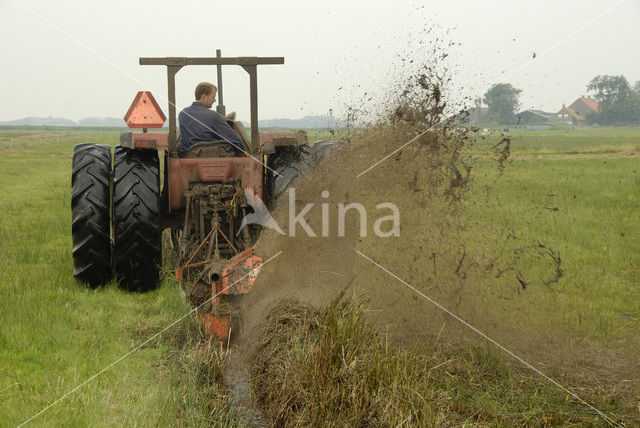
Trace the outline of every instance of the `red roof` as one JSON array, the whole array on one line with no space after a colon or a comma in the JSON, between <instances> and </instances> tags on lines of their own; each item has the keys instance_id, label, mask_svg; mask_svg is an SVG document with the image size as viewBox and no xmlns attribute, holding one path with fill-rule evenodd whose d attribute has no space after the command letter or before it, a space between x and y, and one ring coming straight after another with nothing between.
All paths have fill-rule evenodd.
<instances>
[{"instance_id":1,"label":"red roof","mask_svg":"<svg viewBox=\"0 0 640 428\"><path fill-rule=\"evenodd\" d=\"M599 106L597 101L591 98L583 97L581 97L581 100L589 107L595 112L599 112Z\"/></svg>"}]
</instances>

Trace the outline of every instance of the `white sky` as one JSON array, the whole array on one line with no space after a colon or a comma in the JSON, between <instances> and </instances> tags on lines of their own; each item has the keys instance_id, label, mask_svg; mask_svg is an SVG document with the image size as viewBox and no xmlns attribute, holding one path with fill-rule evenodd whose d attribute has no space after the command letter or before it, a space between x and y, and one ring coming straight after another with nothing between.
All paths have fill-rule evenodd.
<instances>
[{"instance_id":1,"label":"white sky","mask_svg":"<svg viewBox=\"0 0 640 428\"><path fill-rule=\"evenodd\" d=\"M585 93L588 80L599 74L624 74L631 83L640 79L640 1L560 1L377 1L280 1L98 1L76 0L57 2L38 0L0 0L0 76L0 122L30 116L55 116L76 120L86 117L123 117L137 91L150 89L167 114L165 66L138 66L140 56L215 56L215 48L221 48L224 56L285 56L285 65L259 66L258 74L260 119L295 118L310 114L324 114L358 102L364 92L379 93L378 87L403 76L397 53L420 62L428 54L427 41L438 43L455 42L447 59L457 95L475 98L502 79L523 90L521 97L522 107L556 111ZM240 67L224 67L224 99L228 111L236 110L242 120L248 121L248 77ZM204 80L216 83L215 67L185 67L177 74L178 110L191 103L195 84ZM614 9L554 48L553 46L616 4ZM511 76L512 72L531 61L533 51L538 58ZM424 31L433 24L437 30Z\"/></svg>"}]
</instances>

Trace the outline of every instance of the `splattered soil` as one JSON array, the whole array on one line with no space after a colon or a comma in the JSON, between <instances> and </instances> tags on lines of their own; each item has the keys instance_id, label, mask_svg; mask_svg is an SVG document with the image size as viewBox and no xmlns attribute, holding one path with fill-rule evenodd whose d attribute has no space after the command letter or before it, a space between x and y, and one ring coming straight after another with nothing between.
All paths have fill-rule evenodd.
<instances>
[{"instance_id":1,"label":"splattered soil","mask_svg":"<svg viewBox=\"0 0 640 428\"><path fill-rule=\"evenodd\" d=\"M296 185L295 193L284 199L272 214L285 234L265 229L256 246L256 252L266 259L279 254L265 266L251 293L242 300L243 335L238 345L243 358L251 357L267 313L280 302L291 298L318 307L343 290L365 295L370 301L368 315L385 341L403 348L423 347L428 350L438 339L462 346L483 342L482 338L454 318L453 313L541 369L561 377L574 386L596 388L609 392L636 388L640 367L636 359L622 350L595 346L586 340L573 339L564 331L536 330L527 326L526 319L519 319L518 305L536 305L526 294L527 287L547 287L550 293L566 273L560 252L540 242L522 242L514 231L503 225L478 232L478 223L465 212L466 195L473 181L475 155L473 133L457 128L455 119L449 120L432 96L413 101L400 97L402 108L386 109L390 114L354 132L341 149ZM507 136L483 156L495 160L492 175L498 180L509 157L510 141ZM380 237L374 233L376 221L390 214L390 210L379 207L383 203L394 203L400 214L398 237L392 233L392 221L381 222L380 229L392 236ZM339 229L339 204L360 203L368 216L362 224L355 208L345 213L344 234ZM303 217L316 236L310 236L299 223L291 232L290 219L301 212L307 204L314 204ZM425 83L425 76L418 76L413 87L432 94L440 86ZM536 316L543 316L548 309L540 307ZM402 150L394 153L394 149L414 140ZM388 269L390 274L376 266L373 261ZM381 159L386 160L368 170ZM512 303L503 308L504 300ZM295 205L294 215L289 207Z\"/></svg>"},{"instance_id":2,"label":"splattered soil","mask_svg":"<svg viewBox=\"0 0 640 428\"><path fill-rule=\"evenodd\" d=\"M272 215L284 233L264 229L254 249L267 261L251 292L239 302L243 315L241 336L236 344L239 362L248 364L255 354L265 320L272 309L289 298L318 308L343 291L365 296L369 300L367 316L385 342L402 349L432 349L439 340L460 347L486 342L468 326L473 326L535 366L575 388L599 389L604 394L638 390L640 363L621 346L614 349L593 344L587 338L575 339L563 325L555 329L533 328L535 317L544 317L550 309L540 305L526 290L541 289L552 295L568 274L560 252L542 239L526 242L508 225L479 221L468 214L469 192L490 192L490 183L500 179L510 158L511 140L507 134L494 146L478 148L472 128L462 126L469 114L447 103L450 76L429 63L420 66L416 72L385 89L388 94L383 104L347 110L350 121L356 124L343 139L344 144L282 197ZM483 161L483 180L475 180L476 165ZM398 209L399 222L390 221L391 205ZM349 204L360 204L362 211L352 208L341 214L340 210Z\"/></svg>"}]
</instances>

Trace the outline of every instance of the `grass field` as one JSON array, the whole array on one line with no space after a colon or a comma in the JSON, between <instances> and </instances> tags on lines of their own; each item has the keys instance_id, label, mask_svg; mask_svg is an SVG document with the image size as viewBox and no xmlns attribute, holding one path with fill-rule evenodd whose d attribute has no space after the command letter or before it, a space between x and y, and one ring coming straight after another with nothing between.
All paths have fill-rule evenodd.
<instances>
[{"instance_id":1,"label":"grass field","mask_svg":"<svg viewBox=\"0 0 640 428\"><path fill-rule=\"evenodd\" d=\"M591 130L513 131L512 156L503 176L496 181L492 162L481 156L475 171L474 193L466 208L479 227L468 232L470 241L479 230L485 232L474 249L479 255L499 245L513 252L520 244L540 240L561 254L564 274L558 283L530 287L522 298L503 301L506 306L485 308L494 315L517 312L522 316L511 320L515 331L530 330L533 336L573 337L594 347L637 356L640 351L640 284L638 273L640 249L637 233L640 223L640 129L597 129ZM143 295L124 292L112 283L95 291L84 287L73 280L71 252L70 174L73 145L85 141L115 145L119 132L103 130L41 131L0 130L0 260L4 261L0 273L0 426L17 426L190 311L175 281L167 275L158 290ZM208 362L198 336L192 316L122 360L32 420L35 426L174 426L229 425L237 422L231 401L224 396L218 360ZM640 397L623 405L626 421L640 420ZM490 233L492 224L517 230L518 242ZM548 276L548 267L527 277L533 284ZM328 132L314 131L309 140L331 138ZM499 136L492 135L479 142L488 147L496 143ZM525 257L518 259L525 270L529 262ZM375 248L363 248L375 255Z\"/></svg>"},{"instance_id":2,"label":"grass field","mask_svg":"<svg viewBox=\"0 0 640 428\"><path fill-rule=\"evenodd\" d=\"M640 259L637 232L640 222L640 131L633 129L591 129L587 130L511 131L511 156L501 176L490 150L502 137L492 133L470 150L475 159L468 191L461 201L462 209L445 218L450 208L419 201L421 194L408 191L410 201L398 196L405 189L394 187L396 200L388 194L381 195L399 204L403 215L401 247L391 248L387 240L369 236L357 245L360 251L518 355L598 405L607 406L600 398L605 395L615 405L606 408L632 426L640 422L640 367L637 356L640 351L640 284L638 273ZM359 262L361 278L354 278L359 290L375 290L371 311L381 314L378 329L384 336L386 327L402 343L433 343L434 337L466 344L487 344L485 340L392 277L363 259ZM396 171L421 155L416 151L391 160L372 172L366 184L372 188L380 177L403 182ZM427 189L430 183L424 173L415 185L405 181L404 188ZM501 352L508 366L519 371L525 366ZM376 282L388 284L384 287L373 287ZM486 391L496 387L486 383ZM515 420L505 424L521 424Z\"/></svg>"},{"instance_id":3,"label":"grass field","mask_svg":"<svg viewBox=\"0 0 640 428\"><path fill-rule=\"evenodd\" d=\"M87 289L73 279L73 266L71 257L70 164L74 144L85 141L108 144L118 140L118 132L73 131L66 135L15 139L11 150L7 140L0 140L0 185L3 195L0 199L0 259L4 260L0 275L0 426L17 426L191 310L173 280L165 279L158 290L143 295L124 292L113 283L97 290ZM217 391L215 382L202 386L201 373L188 345L198 337L187 326L195 320L189 317L183 322L123 360L33 421L35 426L149 426L185 424L198 425L217 412L202 398ZM176 349L176 343L185 345L185 350ZM8 134L15 138L17 130Z\"/></svg>"},{"instance_id":4,"label":"grass field","mask_svg":"<svg viewBox=\"0 0 640 428\"><path fill-rule=\"evenodd\" d=\"M565 329L577 338L613 347L622 345L631 355L640 352L640 284L638 273L640 250L637 233L640 223L640 131L632 129L609 130L540 132L516 133L513 140L512 161L501 178L495 181L488 193L476 192L471 199L470 214L488 227L479 229L491 230L488 223L505 225L520 234L520 243L538 241L557 250L562 258L563 278L557 283L532 291L519 310L528 311L537 326L550 330ZM534 315L537 306L555 309ZM487 245L497 245L499 240L488 238Z\"/></svg>"}]
</instances>

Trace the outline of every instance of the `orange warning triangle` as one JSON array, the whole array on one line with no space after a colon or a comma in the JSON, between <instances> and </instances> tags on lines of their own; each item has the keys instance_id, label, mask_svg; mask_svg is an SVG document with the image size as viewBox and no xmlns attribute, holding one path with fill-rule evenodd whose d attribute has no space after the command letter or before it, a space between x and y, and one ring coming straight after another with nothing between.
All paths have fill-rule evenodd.
<instances>
[{"instance_id":1,"label":"orange warning triangle","mask_svg":"<svg viewBox=\"0 0 640 428\"><path fill-rule=\"evenodd\" d=\"M161 128L166 121L166 117L152 95L150 91L139 91L133 101L124 118L124 120L130 128Z\"/></svg>"}]
</instances>

